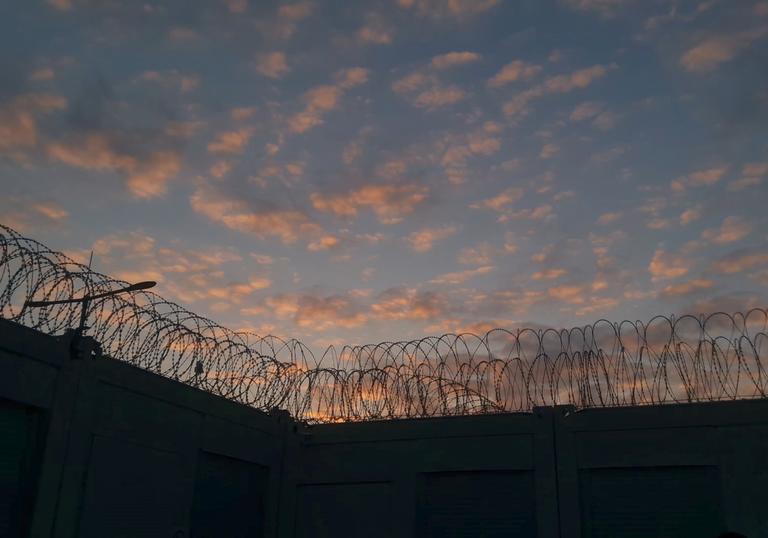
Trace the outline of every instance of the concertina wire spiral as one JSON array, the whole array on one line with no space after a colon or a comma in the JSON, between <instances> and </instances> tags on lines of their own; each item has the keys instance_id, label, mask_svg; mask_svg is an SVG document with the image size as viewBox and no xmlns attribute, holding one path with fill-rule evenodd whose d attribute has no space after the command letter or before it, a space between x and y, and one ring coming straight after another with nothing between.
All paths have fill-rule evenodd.
<instances>
[{"instance_id":1,"label":"concertina wire spiral","mask_svg":"<svg viewBox=\"0 0 768 538\"><path fill-rule=\"evenodd\" d=\"M447 334L415 340L326 349L319 361L301 341L232 331L148 291L110 296L90 303L87 334L100 342L105 355L261 410L285 409L296 419L312 423L531 411L533 407L571 404L581 408L764 398L768 390L766 350L768 343L768 310L760 308L734 314L714 313L706 316L656 317L647 322L612 323L605 320L571 330L539 329L494 329L484 334ZM25 300L58 300L105 292L125 286L124 282L99 273L0 224L0 317L54 336L78 325L80 304L68 304L37 308L23 307Z\"/></svg>"}]
</instances>

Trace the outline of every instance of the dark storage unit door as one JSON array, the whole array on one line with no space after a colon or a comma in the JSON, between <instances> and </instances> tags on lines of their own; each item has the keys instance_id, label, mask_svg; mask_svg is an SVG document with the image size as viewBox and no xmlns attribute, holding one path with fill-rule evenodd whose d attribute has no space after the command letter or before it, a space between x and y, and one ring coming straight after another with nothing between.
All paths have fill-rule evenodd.
<instances>
[{"instance_id":1,"label":"dark storage unit door","mask_svg":"<svg viewBox=\"0 0 768 538\"><path fill-rule=\"evenodd\" d=\"M18 405L5 400L0 400L0 538L5 538L25 536L27 527L30 521L39 461L39 452L40 414L34 409Z\"/></svg>"},{"instance_id":2,"label":"dark storage unit door","mask_svg":"<svg viewBox=\"0 0 768 538\"><path fill-rule=\"evenodd\" d=\"M202 452L200 456L194 494L191 522L191 538L260 538L263 534L264 519L268 482L268 468L257 464L210 453Z\"/></svg>"},{"instance_id":3,"label":"dark storage unit door","mask_svg":"<svg viewBox=\"0 0 768 538\"><path fill-rule=\"evenodd\" d=\"M536 538L535 497L533 473L528 471L501 471L495 472L483 471L479 472L426 473L422 497L417 513L417 521L420 528L417 536L440 538L479 537Z\"/></svg>"},{"instance_id":4,"label":"dark storage unit door","mask_svg":"<svg viewBox=\"0 0 768 538\"><path fill-rule=\"evenodd\" d=\"M580 473L583 537L588 538L682 538L716 536L722 529L718 471L716 467L701 466L681 467L620 468L587 470Z\"/></svg>"},{"instance_id":5,"label":"dark storage unit door","mask_svg":"<svg viewBox=\"0 0 768 538\"><path fill-rule=\"evenodd\" d=\"M362 483L306 484L300 485L297 489L296 519L294 537L299 538L394 538L391 529L391 520L399 516L391 511L390 482L364 482Z\"/></svg>"}]
</instances>

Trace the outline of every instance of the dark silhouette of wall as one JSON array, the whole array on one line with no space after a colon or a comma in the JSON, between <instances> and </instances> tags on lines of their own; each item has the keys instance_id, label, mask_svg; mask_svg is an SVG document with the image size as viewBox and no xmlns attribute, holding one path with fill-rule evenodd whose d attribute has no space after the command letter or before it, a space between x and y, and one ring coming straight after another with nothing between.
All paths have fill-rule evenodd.
<instances>
[{"instance_id":1,"label":"dark silhouette of wall","mask_svg":"<svg viewBox=\"0 0 768 538\"><path fill-rule=\"evenodd\" d=\"M526 413L305 426L294 422L284 413L266 414L108 358L70 360L67 342L0 319L0 536L71 537L337 537L507 536L526 537L707 537L732 529L751 537L768 537L768 400L756 400L580 410L569 407L538 408Z\"/></svg>"}]
</instances>

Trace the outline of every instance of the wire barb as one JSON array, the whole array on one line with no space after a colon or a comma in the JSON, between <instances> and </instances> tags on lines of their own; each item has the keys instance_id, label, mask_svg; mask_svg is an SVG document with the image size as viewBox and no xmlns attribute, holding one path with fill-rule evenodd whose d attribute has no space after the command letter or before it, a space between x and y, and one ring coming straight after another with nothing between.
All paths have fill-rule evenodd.
<instances>
[{"instance_id":1,"label":"wire barb","mask_svg":"<svg viewBox=\"0 0 768 538\"><path fill-rule=\"evenodd\" d=\"M570 404L581 408L763 398L768 394L768 309L756 308L744 313L672 317L657 316L646 323L600 321L571 330L495 329L483 335L449 334L416 340L330 348L318 359L299 340L232 331L146 290L96 298L129 284L92 270L0 224L0 317L57 336L78 324L80 306L65 300L86 295L94 298L88 311L89 335L100 343L104 354L164 376L268 412L276 408L286 409L294 418L313 423L530 411L535 406ZM65 302L36 309L24 306L31 299Z\"/></svg>"}]
</instances>

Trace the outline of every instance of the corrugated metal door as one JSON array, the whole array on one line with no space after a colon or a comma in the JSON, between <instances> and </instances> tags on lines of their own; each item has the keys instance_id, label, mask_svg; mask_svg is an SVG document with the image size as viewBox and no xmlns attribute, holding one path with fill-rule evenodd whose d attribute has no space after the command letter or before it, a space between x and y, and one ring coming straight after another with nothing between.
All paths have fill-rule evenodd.
<instances>
[{"instance_id":1,"label":"corrugated metal door","mask_svg":"<svg viewBox=\"0 0 768 538\"><path fill-rule=\"evenodd\" d=\"M722 521L719 496L720 488L717 468L708 466L672 466L668 467L594 469L581 471L580 478L583 536L595 538L683 538L713 536L721 529Z\"/></svg>"},{"instance_id":2,"label":"corrugated metal door","mask_svg":"<svg viewBox=\"0 0 768 538\"><path fill-rule=\"evenodd\" d=\"M425 475L418 516L419 531L418 536L441 538L479 537L494 538L499 537L536 538L534 477L531 471L483 471L470 472L429 473Z\"/></svg>"},{"instance_id":3,"label":"corrugated metal door","mask_svg":"<svg viewBox=\"0 0 768 538\"><path fill-rule=\"evenodd\" d=\"M191 538L260 538L263 534L264 519L268 482L268 468L252 463L202 451L198 464L191 520Z\"/></svg>"},{"instance_id":4,"label":"corrugated metal door","mask_svg":"<svg viewBox=\"0 0 768 538\"><path fill-rule=\"evenodd\" d=\"M24 536L30 519L38 465L39 413L33 409L15 404L5 400L0 400L0 538Z\"/></svg>"}]
</instances>

